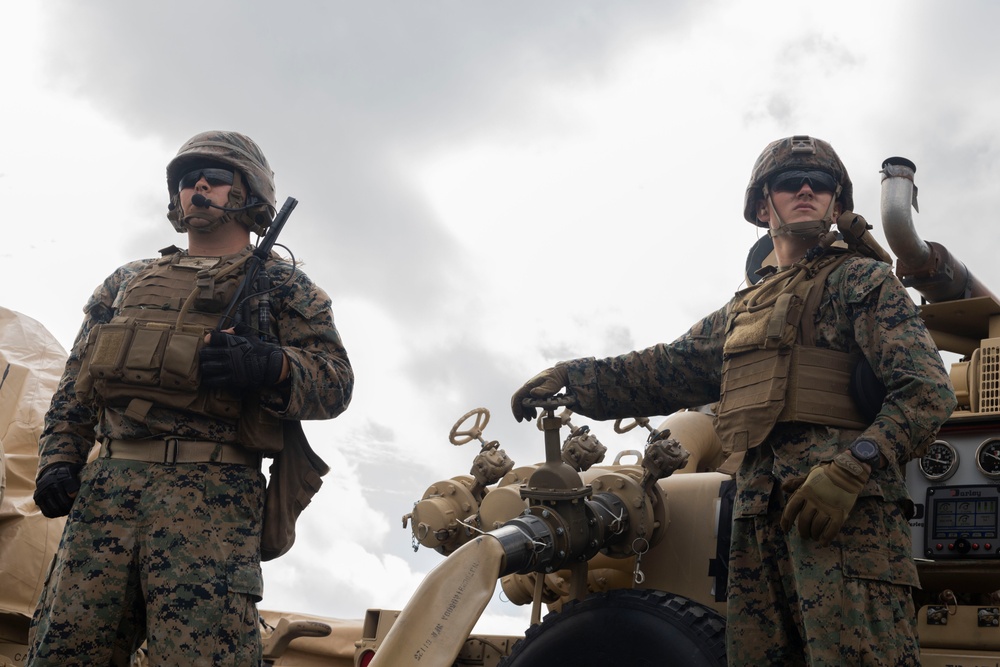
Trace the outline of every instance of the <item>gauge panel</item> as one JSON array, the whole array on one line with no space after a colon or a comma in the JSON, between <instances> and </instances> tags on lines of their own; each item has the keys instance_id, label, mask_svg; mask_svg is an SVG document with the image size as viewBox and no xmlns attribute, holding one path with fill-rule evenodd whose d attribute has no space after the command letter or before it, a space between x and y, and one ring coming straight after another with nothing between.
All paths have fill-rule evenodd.
<instances>
[{"instance_id":1,"label":"gauge panel","mask_svg":"<svg viewBox=\"0 0 1000 667\"><path fill-rule=\"evenodd\" d=\"M981 473L990 479L1000 479L1000 438L990 438L981 443L978 448L976 454L976 464Z\"/></svg>"},{"instance_id":2,"label":"gauge panel","mask_svg":"<svg viewBox=\"0 0 1000 667\"><path fill-rule=\"evenodd\" d=\"M937 440L929 446L926 453L918 461L919 469L926 478L931 481L941 481L949 478L957 471L959 464L959 454L955 447L945 440ZM1000 473L1000 460L998 460L998 473ZM1000 440L998 440L998 447L1000 447Z\"/></svg>"}]
</instances>

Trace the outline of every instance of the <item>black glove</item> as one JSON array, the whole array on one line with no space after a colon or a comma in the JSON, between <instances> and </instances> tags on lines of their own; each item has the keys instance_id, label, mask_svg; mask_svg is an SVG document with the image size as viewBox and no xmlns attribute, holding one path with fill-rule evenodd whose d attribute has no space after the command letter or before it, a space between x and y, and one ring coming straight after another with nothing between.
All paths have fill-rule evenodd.
<instances>
[{"instance_id":1,"label":"black glove","mask_svg":"<svg viewBox=\"0 0 1000 667\"><path fill-rule=\"evenodd\" d=\"M261 341L252 336L247 337L216 330L211 332L209 344L200 350L200 365L203 384L210 387L221 387L235 389L266 387L278 384L283 366L284 354L279 346Z\"/></svg>"},{"instance_id":2,"label":"black glove","mask_svg":"<svg viewBox=\"0 0 1000 667\"><path fill-rule=\"evenodd\" d=\"M47 466L37 480L33 498L45 517L54 518L65 516L69 514L80 486L79 473L83 466L62 462Z\"/></svg>"}]
</instances>

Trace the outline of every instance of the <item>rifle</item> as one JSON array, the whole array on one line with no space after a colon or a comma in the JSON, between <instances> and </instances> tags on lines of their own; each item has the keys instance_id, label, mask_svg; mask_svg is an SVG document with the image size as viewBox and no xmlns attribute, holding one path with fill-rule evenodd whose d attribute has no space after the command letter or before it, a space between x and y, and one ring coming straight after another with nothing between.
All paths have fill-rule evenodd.
<instances>
[{"instance_id":1,"label":"rifle","mask_svg":"<svg viewBox=\"0 0 1000 667\"><path fill-rule=\"evenodd\" d=\"M240 285L219 321L218 327L220 331L228 320L238 324L241 320L240 313L244 301L255 295L260 295L257 329L260 339L266 341L269 337L270 301L267 295L270 290L270 280L266 271L260 272L269 256L278 236L298 202L295 198L288 196L262 240L253 251L248 261L249 266ZM244 297L251 285L255 288L255 292ZM236 310L236 315L231 314Z\"/></svg>"}]
</instances>

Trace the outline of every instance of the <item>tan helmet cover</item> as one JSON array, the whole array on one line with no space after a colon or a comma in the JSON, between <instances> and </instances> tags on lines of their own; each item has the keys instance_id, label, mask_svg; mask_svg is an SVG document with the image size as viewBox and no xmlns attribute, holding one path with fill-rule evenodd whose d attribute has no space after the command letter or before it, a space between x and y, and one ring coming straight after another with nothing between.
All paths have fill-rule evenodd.
<instances>
[{"instance_id":1,"label":"tan helmet cover","mask_svg":"<svg viewBox=\"0 0 1000 667\"><path fill-rule=\"evenodd\" d=\"M763 151L754 165L749 183L746 190L744 208L744 216L746 220L760 227L768 228L768 224L757 220L757 202L764 199L763 187L772 176L780 172L795 169L817 169L829 172L842 187L838 200L843 211L853 210L853 186L846 169L839 157L828 142L805 135L796 135L771 142Z\"/></svg>"},{"instance_id":2,"label":"tan helmet cover","mask_svg":"<svg viewBox=\"0 0 1000 667\"><path fill-rule=\"evenodd\" d=\"M178 190L179 180L185 173L197 167L199 162L215 162L229 165L242 174L250 189L248 194L240 187L237 179L230 193L229 207L240 207L247 204L246 197L250 194L260 200L260 206L231 215L258 235L264 234L276 213L276 203L274 175L265 156L257 144L247 136L234 131L208 131L196 135L183 144L166 169L168 189L170 200L167 217L178 232L185 232L187 227L183 223Z\"/></svg>"}]
</instances>

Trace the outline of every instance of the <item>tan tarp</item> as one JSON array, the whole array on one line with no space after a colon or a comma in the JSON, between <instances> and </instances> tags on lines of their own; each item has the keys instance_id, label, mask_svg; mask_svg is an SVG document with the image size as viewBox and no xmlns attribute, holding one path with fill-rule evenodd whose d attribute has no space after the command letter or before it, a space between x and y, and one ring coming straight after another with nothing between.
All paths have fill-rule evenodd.
<instances>
[{"instance_id":1,"label":"tan tarp","mask_svg":"<svg viewBox=\"0 0 1000 667\"><path fill-rule=\"evenodd\" d=\"M44 414L61 375L67 354L55 338L38 322L22 314L0 307L0 440L0 486L3 490L0 505L0 613L30 617L43 584L47 567L57 547L64 521L44 518L32 500L38 455L37 447Z\"/></svg>"},{"instance_id":2,"label":"tan tarp","mask_svg":"<svg viewBox=\"0 0 1000 667\"><path fill-rule=\"evenodd\" d=\"M61 375L67 352L39 322L19 313L0 307L0 665L23 664L23 650L27 637L28 623L44 581L46 571L57 546L65 519L45 519L32 499L38 456L37 448L44 414Z\"/></svg>"}]
</instances>

